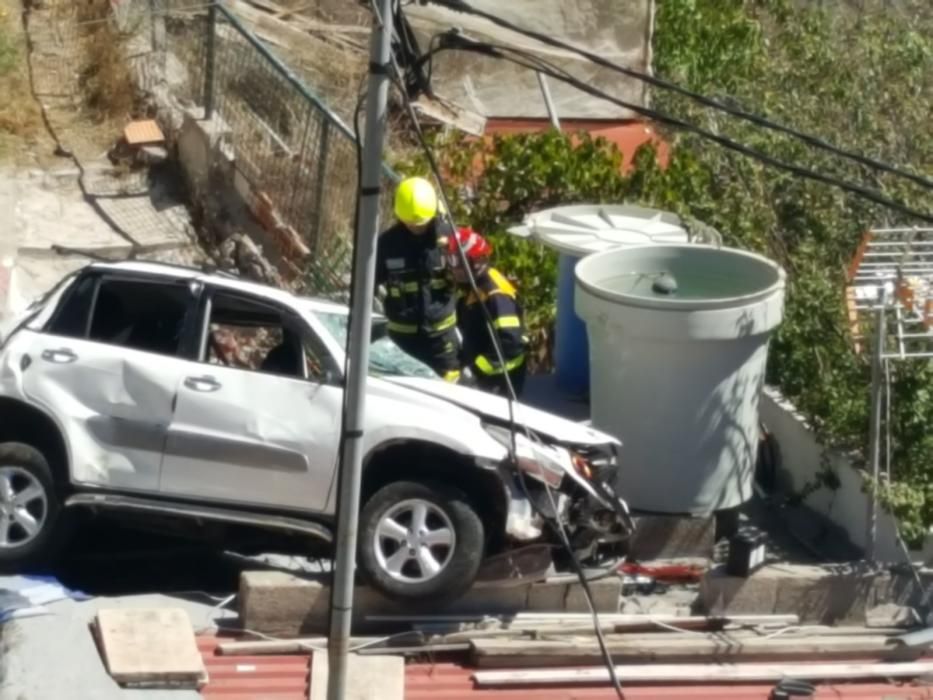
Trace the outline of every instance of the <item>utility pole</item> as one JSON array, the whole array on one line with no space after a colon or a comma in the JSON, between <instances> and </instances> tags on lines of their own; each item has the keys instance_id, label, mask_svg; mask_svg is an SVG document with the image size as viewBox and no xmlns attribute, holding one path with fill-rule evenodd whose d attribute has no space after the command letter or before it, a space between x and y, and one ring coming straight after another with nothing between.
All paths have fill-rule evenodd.
<instances>
[{"instance_id":1,"label":"utility pole","mask_svg":"<svg viewBox=\"0 0 933 700\"><path fill-rule=\"evenodd\" d=\"M374 13L371 38L369 75L357 230L354 248L354 270L349 335L349 360L345 385L342 457L339 478L337 537L331 605L327 700L344 700L346 695L349 646L351 631L363 450L363 440L375 270L376 238L378 234L383 145L387 113L392 29L392 0L377 0L378 13Z\"/></svg>"}]
</instances>

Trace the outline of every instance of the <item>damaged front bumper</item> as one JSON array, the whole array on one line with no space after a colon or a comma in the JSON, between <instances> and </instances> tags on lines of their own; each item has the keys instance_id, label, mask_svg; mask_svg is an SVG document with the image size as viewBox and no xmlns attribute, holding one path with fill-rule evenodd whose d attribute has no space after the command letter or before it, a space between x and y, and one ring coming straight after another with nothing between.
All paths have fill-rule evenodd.
<instances>
[{"instance_id":1,"label":"damaged front bumper","mask_svg":"<svg viewBox=\"0 0 933 700\"><path fill-rule=\"evenodd\" d=\"M626 502L615 492L614 485L619 459L619 446L615 444L596 446L564 446L537 442L522 434L511 435L502 430L489 431L500 440L510 440L510 456L498 468L506 486L508 501L506 533L511 540L520 543L532 542L544 536L548 520L560 520L572 542L587 545L618 542L630 536L635 528Z\"/></svg>"}]
</instances>

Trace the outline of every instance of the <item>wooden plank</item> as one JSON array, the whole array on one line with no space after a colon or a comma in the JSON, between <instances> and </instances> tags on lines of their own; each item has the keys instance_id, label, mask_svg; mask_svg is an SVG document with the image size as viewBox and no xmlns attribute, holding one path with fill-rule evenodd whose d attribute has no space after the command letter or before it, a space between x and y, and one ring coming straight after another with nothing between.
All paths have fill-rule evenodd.
<instances>
[{"instance_id":1,"label":"wooden plank","mask_svg":"<svg viewBox=\"0 0 933 700\"><path fill-rule=\"evenodd\" d=\"M785 678L817 681L883 678L895 678L906 679L924 676L933 673L933 662L913 662L915 663L785 664L724 664L617 666L615 671L622 683L664 682L671 683L779 681ZM527 685L609 683L609 674L606 668L587 668L583 669L553 669L530 671L481 671L474 674L473 679L479 687Z\"/></svg>"},{"instance_id":2,"label":"wooden plank","mask_svg":"<svg viewBox=\"0 0 933 700\"><path fill-rule=\"evenodd\" d=\"M255 655L306 653L327 649L328 641L327 637L309 637L289 640L256 640L225 642L219 644L217 650L220 655ZM377 647L381 650L390 649L394 652L396 645L420 645L424 643L424 635L416 631L388 637L383 636L373 637L352 637L350 643L351 648L363 645Z\"/></svg>"},{"instance_id":3,"label":"wooden plank","mask_svg":"<svg viewBox=\"0 0 933 700\"><path fill-rule=\"evenodd\" d=\"M225 656L251 656L297 654L309 654L326 648L328 641L326 637L284 641L229 642L218 645L218 654ZM425 644L402 646L375 646L362 648L357 652L361 655L402 655L470 651L471 645L467 642L453 643ZM351 646L367 643L365 639L354 638L351 642Z\"/></svg>"},{"instance_id":4,"label":"wooden plank","mask_svg":"<svg viewBox=\"0 0 933 700\"><path fill-rule=\"evenodd\" d=\"M403 700L405 687L404 658L400 656L359 656L352 653L349 658L347 681L347 688L343 700ZM329 673L327 652L316 652L312 655L309 700L327 700L327 685Z\"/></svg>"},{"instance_id":5,"label":"wooden plank","mask_svg":"<svg viewBox=\"0 0 933 700\"><path fill-rule=\"evenodd\" d=\"M792 614L713 616L683 616L668 614L643 614L599 613L600 623L611 623L619 625L646 625L657 622L675 625L698 625L707 624L714 627L731 623L750 626L767 625L795 625L799 623L799 616ZM519 625L536 625L544 622L561 625L571 623L592 622L592 616L588 613L548 613L523 612L508 616L466 615L369 615L365 618L370 622L395 622L416 624L481 622L492 620L498 620L512 627Z\"/></svg>"},{"instance_id":6,"label":"wooden plank","mask_svg":"<svg viewBox=\"0 0 933 700\"><path fill-rule=\"evenodd\" d=\"M546 624L527 626L495 628L465 629L453 632L433 630L434 635L447 643L494 638L504 639L509 638L544 639L558 637L595 635L595 626L573 623L560 625ZM885 636L891 639L904 632L902 628L828 627L807 626L803 634L789 628L784 639L798 639L816 636L822 637L853 636ZM600 630L605 634L616 634L627 633L627 638L654 641L666 637L680 639L678 631L687 630L694 634L694 638L701 638L703 632L696 628L675 626L671 628L646 626L633 627L610 623L600 625ZM744 640L762 640L765 633L759 630L733 626L727 626L718 630L719 634L709 634L706 638L720 643L725 639L733 643L740 643ZM427 636L431 636L432 628L428 626L419 629ZM780 628L774 632L783 632Z\"/></svg>"},{"instance_id":7,"label":"wooden plank","mask_svg":"<svg viewBox=\"0 0 933 700\"><path fill-rule=\"evenodd\" d=\"M792 660L867 657L871 658L894 657L903 658L905 651L890 637L881 635L796 637L789 635L771 638L755 637L736 638L726 634L704 635L652 634L654 635L606 635L607 646L615 661L628 663L647 662L704 662L779 659ZM479 639L472 641L474 662L477 667L491 668L572 665L603 662L600 650L592 637L568 637L554 640L521 640Z\"/></svg>"},{"instance_id":8,"label":"wooden plank","mask_svg":"<svg viewBox=\"0 0 933 700\"><path fill-rule=\"evenodd\" d=\"M315 637L302 639L275 641L258 641L224 642L218 645L217 652L221 655L227 656L244 655L287 654L300 653L309 653L321 648L326 648L328 641L326 637Z\"/></svg>"},{"instance_id":9,"label":"wooden plank","mask_svg":"<svg viewBox=\"0 0 933 700\"><path fill-rule=\"evenodd\" d=\"M363 656L384 654L399 655L419 655L460 652L469 652L472 646L467 642L461 643L434 643L417 646L407 646L374 648L364 648L357 651L356 653Z\"/></svg>"},{"instance_id":10,"label":"wooden plank","mask_svg":"<svg viewBox=\"0 0 933 700\"><path fill-rule=\"evenodd\" d=\"M98 612L96 618L96 630L106 665L111 676L120 684L138 687L199 687L206 682L207 676L189 617L183 609L167 608L163 609L105 609Z\"/></svg>"}]
</instances>

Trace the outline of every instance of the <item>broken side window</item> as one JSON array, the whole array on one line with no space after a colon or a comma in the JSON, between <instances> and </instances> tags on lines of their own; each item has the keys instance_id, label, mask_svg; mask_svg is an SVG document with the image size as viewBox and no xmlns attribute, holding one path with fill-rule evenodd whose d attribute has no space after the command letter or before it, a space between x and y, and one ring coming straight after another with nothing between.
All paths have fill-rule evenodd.
<instances>
[{"instance_id":1,"label":"broken side window","mask_svg":"<svg viewBox=\"0 0 933 700\"><path fill-rule=\"evenodd\" d=\"M319 340L311 335L304 323L289 311L272 304L247 298L241 295L217 292L212 297L204 361L214 364L320 382L328 381L333 369L328 362L328 355Z\"/></svg>"},{"instance_id":2,"label":"broken side window","mask_svg":"<svg viewBox=\"0 0 933 700\"><path fill-rule=\"evenodd\" d=\"M180 352L185 319L192 299L191 292L185 284L166 282L108 279L101 280L95 303L88 336L90 340L129 348L142 351L174 356Z\"/></svg>"},{"instance_id":3,"label":"broken side window","mask_svg":"<svg viewBox=\"0 0 933 700\"><path fill-rule=\"evenodd\" d=\"M284 311L273 305L248 299L239 295L217 292L212 297L205 355L205 359L208 363L299 378L305 378L303 351L300 338L287 323Z\"/></svg>"}]
</instances>

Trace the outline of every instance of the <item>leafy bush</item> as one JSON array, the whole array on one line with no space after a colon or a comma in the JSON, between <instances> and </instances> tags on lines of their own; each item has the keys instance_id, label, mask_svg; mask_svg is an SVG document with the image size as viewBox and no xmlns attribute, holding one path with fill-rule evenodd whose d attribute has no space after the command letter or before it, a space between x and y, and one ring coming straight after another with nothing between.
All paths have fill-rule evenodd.
<instances>
[{"instance_id":1,"label":"leafy bush","mask_svg":"<svg viewBox=\"0 0 933 700\"><path fill-rule=\"evenodd\" d=\"M716 0L661 0L657 22L656 70L659 74L699 92L714 95L855 151L921 174L933 173L933 131L929 123L933 90L933 13L929 3L901 0L894 9L882 2L805 4L774 0L723 2ZM668 204L677 211L704 210L702 218L721 230L730 244L763 252L781 262L790 273L786 318L772 344L769 378L796 402L827 444L864 448L866 443L870 373L866 358L853 352L842 295L846 268L865 228L922 223L826 186L770 168L687 135L675 136L675 162L669 171L652 176L682 194ZM933 523L933 441L927 435L933 414L931 368L926 361L895 364L890 429L893 435L892 465L896 483L882 493L914 541ZM655 92L655 107L724 134L778 157L872 188L919 211L931 211L929 192L893 175L875 172L778 134L709 111L670 93ZM682 168L705 173L706 185L700 189L676 185ZM643 191L646 198L657 202L652 190Z\"/></svg>"},{"instance_id":2,"label":"leafy bush","mask_svg":"<svg viewBox=\"0 0 933 700\"><path fill-rule=\"evenodd\" d=\"M555 131L478 140L456 135L436 137L434 145L439 153L450 182L455 217L487 235L495 247L495 257L503 273L518 281L532 341L532 370L550 369L552 328L555 315L557 256L550 250L506 234L506 228L520 222L526 213L569 202L615 202L624 199L627 193L627 180L621 173L622 156L614 145L585 133L570 138ZM415 162L398 164L401 171L425 173L426 165L416 158Z\"/></svg>"}]
</instances>

